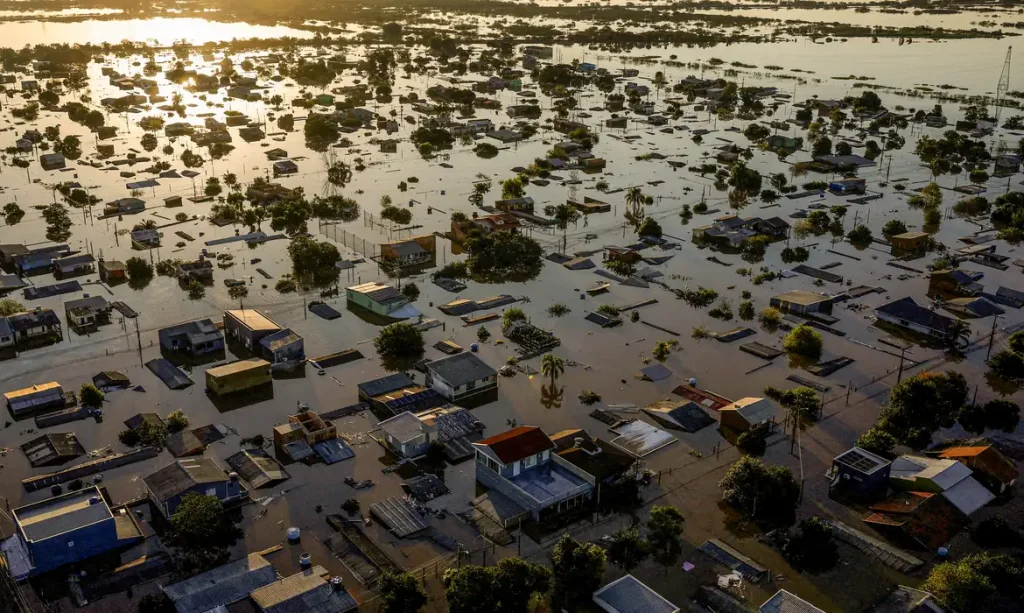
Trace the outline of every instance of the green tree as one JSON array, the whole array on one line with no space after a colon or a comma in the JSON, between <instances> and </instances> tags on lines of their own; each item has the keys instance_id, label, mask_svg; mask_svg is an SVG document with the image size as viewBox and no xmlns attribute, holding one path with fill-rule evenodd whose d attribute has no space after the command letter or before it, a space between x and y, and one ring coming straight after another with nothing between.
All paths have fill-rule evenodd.
<instances>
[{"instance_id":1,"label":"green tree","mask_svg":"<svg viewBox=\"0 0 1024 613\"><path fill-rule=\"evenodd\" d=\"M1008 592L1013 591L1018 592L1022 570L1017 562L1009 556L981 553L966 556L956 561L943 562L932 569L921 588L932 594L945 606L955 611L979 611L988 610L988 606L1000 591Z\"/></svg>"},{"instance_id":2,"label":"green tree","mask_svg":"<svg viewBox=\"0 0 1024 613\"><path fill-rule=\"evenodd\" d=\"M104 399L104 393L91 383L85 383L80 387L79 399L82 406L97 407L95 408L101 407Z\"/></svg>"},{"instance_id":3,"label":"green tree","mask_svg":"<svg viewBox=\"0 0 1024 613\"><path fill-rule=\"evenodd\" d=\"M967 380L958 372L935 373L928 372L904 379L890 390L888 403L880 412L878 426L890 434L900 443L916 449L927 447L931 442L931 436L940 427L950 427L966 402L968 395Z\"/></svg>"},{"instance_id":4,"label":"green tree","mask_svg":"<svg viewBox=\"0 0 1024 613\"><path fill-rule=\"evenodd\" d=\"M895 448L898 442L894 436L885 430L877 426L873 426L859 437L856 443L857 446L877 455L884 457L893 457Z\"/></svg>"},{"instance_id":5,"label":"green tree","mask_svg":"<svg viewBox=\"0 0 1024 613\"><path fill-rule=\"evenodd\" d=\"M883 227L882 232L884 236L889 237L900 234L906 233L908 229L906 225L902 220L894 219L887 222Z\"/></svg>"},{"instance_id":6,"label":"green tree","mask_svg":"<svg viewBox=\"0 0 1024 613\"><path fill-rule=\"evenodd\" d=\"M744 456L734 463L719 484L724 502L754 518L776 521L786 521L791 518L796 508L799 496L799 485L788 468L781 466L769 466L755 458Z\"/></svg>"},{"instance_id":7,"label":"green tree","mask_svg":"<svg viewBox=\"0 0 1024 613\"><path fill-rule=\"evenodd\" d=\"M642 537L640 531L636 528L620 528L612 537L607 549L607 556L609 561L620 568L626 573L630 573L644 562L650 555L651 551L650 542Z\"/></svg>"},{"instance_id":8,"label":"green tree","mask_svg":"<svg viewBox=\"0 0 1024 613\"><path fill-rule=\"evenodd\" d=\"M651 509L647 524L647 539L649 543L653 559L664 567L666 571L677 562L682 553L681 536L685 519L676 507L655 505Z\"/></svg>"},{"instance_id":9,"label":"green tree","mask_svg":"<svg viewBox=\"0 0 1024 613\"><path fill-rule=\"evenodd\" d=\"M817 517L801 520L795 535L789 537L782 550L784 558L798 571L816 574L830 570L836 566L839 556L838 548L834 539L832 527L825 521Z\"/></svg>"},{"instance_id":10,"label":"green tree","mask_svg":"<svg viewBox=\"0 0 1024 613\"><path fill-rule=\"evenodd\" d=\"M492 568L477 566L467 566L457 569L449 569L444 575L445 594L449 613L494 613L497 604L494 597L494 572Z\"/></svg>"},{"instance_id":11,"label":"green tree","mask_svg":"<svg viewBox=\"0 0 1024 613\"><path fill-rule=\"evenodd\" d=\"M374 342L375 349L382 358L397 360L414 360L422 357L424 350L424 342L422 333L414 325L404 322L398 322L382 328Z\"/></svg>"},{"instance_id":12,"label":"green tree","mask_svg":"<svg viewBox=\"0 0 1024 613\"><path fill-rule=\"evenodd\" d=\"M519 307L512 307L505 310L502 314L502 330L503 334L507 334L512 325L517 322L525 322L527 318L524 312Z\"/></svg>"},{"instance_id":13,"label":"green tree","mask_svg":"<svg viewBox=\"0 0 1024 613\"><path fill-rule=\"evenodd\" d=\"M417 580L409 574L391 570L387 570L380 575L377 584L378 597L380 601L380 613L417 613L427 604L427 597Z\"/></svg>"},{"instance_id":14,"label":"green tree","mask_svg":"<svg viewBox=\"0 0 1024 613\"><path fill-rule=\"evenodd\" d=\"M942 341L944 348L949 352L955 354L961 354L970 342L971 330L970 326L966 322L957 319L952 321L946 330L946 334Z\"/></svg>"},{"instance_id":15,"label":"green tree","mask_svg":"<svg viewBox=\"0 0 1024 613\"><path fill-rule=\"evenodd\" d=\"M657 361L662 362L668 358L671 352L671 344L666 341L660 341L655 344L652 354Z\"/></svg>"},{"instance_id":16,"label":"green tree","mask_svg":"<svg viewBox=\"0 0 1024 613\"><path fill-rule=\"evenodd\" d=\"M216 497L191 492L186 494L175 510L166 540L173 550L179 578L184 578L195 575L225 563L230 555L229 548L240 537L241 532L226 513L220 500Z\"/></svg>"},{"instance_id":17,"label":"green tree","mask_svg":"<svg viewBox=\"0 0 1024 613\"><path fill-rule=\"evenodd\" d=\"M625 215L626 219L633 225L635 229L639 228L643 222L645 217L644 206L646 202L646 197L642 192L641 187L632 187L627 190L625 197L625 201L627 208Z\"/></svg>"},{"instance_id":18,"label":"green tree","mask_svg":"<svg viewBox=\"0 0 1024 613\"><path fill-rule=\"evenodd\" d=\"M557 543L552 554L552 571L554 579L554 589L553 600L558 607L573 611L589 607L593 593L600 587L605 569L605 552L592 543L579 543L566 533Z\"/></svg>"},{"instance_id":19,"label":"green tree","mask_svg":"<svg viewBox=\"0 0 1024 613\"><path fill-rule=\"evenodd\" d=\"M547 592L550 586L551 578L551 573L545 566L514 557L501 560L495 569L494 592L498 605L495 610L498 613L527 613L531 599L538 593L542 594Z\"/></svg>"},{"instance_id":20,"label":"green tree","mask_svg":"<svg viewBox=\"0 0 1024 613\"><path fill-rule=\"evenodd\" d=\"M315 287L325 287L336 282L340 273L336 265L341 256L336 248L332 243L318 241L308 236L298 236L293 238L288 248L288 253L291 258L293 271L296 278L303 285L311 285Z\"/></svg>"},{"instance_id":21,"label":"green tree","mask_svg":"<svg viewBox=\"0 0 1024 613\"><path fill-rule=\"evenodd\" d=\"M784 350L788 353L805 359L817 361L821 355L823 343L821 335L811 327L805 324L801 324L793 329L786 337L783 344Z\"/></svg>"},{"instance_id":22,"label":"green tree","mask_svg":"<svg viewBox=\"0 0 1024 613\"><path fill-rule=\"evenodd\" d=\"M803 418L813 418L817 416L819 410L820 400L817 392L810 388L802 386L789 390L782 390L768 385L764 390L765 396L777 402L788 411Z\"/></svg>"},{"instance_id":23,"label":"green tree","mask_svg":"<svg viewBox=\"0 0 1024 613\"><path fill-rule=\"evenodd\" d=\"M189 418L182 410L178 409L168 414L165 420L168 432L173 433L179 432L185 430L189 425Z\"/></svg>"},{"instance_id":24,"label":"green tree","mask_svg":"<svg viewBox=\"0 0 1024 613\"><path fill-rule=\"evenodd\" d=\"M72 235L71 228L73 224L66 208L63 204L57 203L53 203L45 207L42 212L43 217L47 225L46 236L47 240L57 243L65 243Z\"/></svg>"},{"instance_id":25,"label":"green tree","mask_svg":"<svg viewBox=\"0 0 1024 613\"><path fill-rule=\"evenodd\" d=\"M542 355L541 369L542 375L551 379L551 384L554 385L558 377L564 373L565 368L563 359L550 353Z\"/></svg>"},{"instance_id":26,"label":"green tree","mask_svg":"<svg viewBox=\"0 0 1024 613\"><path fill-rule=\"evenodd\" d=\"M405 285L402 289L402 294L411 301L415 301L419 297L420 293L418 286L414 283L410 282Z\"/></svg>"},{"instance_id":27,"label":"green tree","mask_svg":"<svg viewBox=\"0 0 1024 613\"><path fill-rule=\"evenodd\" d=\"M0 317L7 317L14 314L24 312L25 310L24 306L17 301L9 298L0 299Z\"/></svg>"}]
</instances>

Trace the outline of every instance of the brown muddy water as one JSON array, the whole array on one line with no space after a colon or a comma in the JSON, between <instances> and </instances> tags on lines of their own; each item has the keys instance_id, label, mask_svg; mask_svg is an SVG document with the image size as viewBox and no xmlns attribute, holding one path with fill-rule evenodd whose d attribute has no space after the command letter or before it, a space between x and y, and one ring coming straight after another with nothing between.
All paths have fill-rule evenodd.
<instances>
[{"instance_id":1,"label":"brown muddy water","mask_svg":"<svg viewBox=\"0 0 1024 613\"><path fill-rule=\"evenodd\" d=\"M102 370L122 370L146 390L109 393L102 423L83 421L50 429L75 432L87 450L122 449L116 438L124 419L138 412L185 410L193 425L223 424L237 433L211 446L207 453L222 460L236 451L241 438L270 432L302 403L323 412L355 403L357 383L385 374L370 342L379 329L344 308L343 299L328 299L344 316L328 323L302 308L315 295L279 294L272 286L290 268L284 239L250 248L239 242L210 249L234 255L234 267L218 271L204 299L191 302L176 282L158 276L143 290L88 283L84 292L124 301L139 312L139 348L133 324L112 324L87 337L67 331L63 342L0 363L0 392L54 380L73 390ZM623 225L624 193L600 194L593 185L601 178L614 190L638 185L656 201L647 210L676 244L659 280L674 288L709 286L737 306L748 289L758 311L778 292L796 289L834 293L851 284L881 286L883 291L835 308L843 338L825 333L825 359L846 356L857 361L826 379L824 421L800 433L800 452L791 455L789 438L779 437L765 458L803 472L805 485L801 517L823 512L861 526L858 512L829 501L823 474L833 458L874 422L886 389L893 384L900 358L878 350L883 332L874 327L870 309L907 294L924 303L927 277L888 266L891 255L878 244L861 251L828 236L806 239L812 267L835 262L846 283L818 285L802 274L755 286L735 270L751 267L737 256L698 249L689 239L692 229L730 211L727 198L706 179L661 161L634 159L652 151L697 166L724 143L749 144L739 131L747 122L720 122L695 112L669 125L712 130L698 146L685 130L666 135L642 123L618 132L603 128L608 111L587 111L603 103L603 95L590 89L579 104L601 138L594 152L610 162L602 175L582 175L578 192L613 204L613 212L593 215L567 231L568 252L586 252L636 239ZM577 426L606 439L609 433L576 398L582 388L599 392L605 404L644 404L667 397L686 378L729 398L761 395L765 385L786 386L791 371L783 356L769 366L730 343L691 340L690 331L701 324L716 332L757 322L716 321L655 284L648 289L613 285L608 295L582 298L583 291L603 279L589 271L571 271L548 261L538 278L526 284L472 284L457 297L433 285L426 274L415 278L422 292L416 307L445 326L426 332L428 358L441 355L429 346L445 338L467 347L476 341L476 330L435 308L455 298L481 298L503 293L530 298L520 306L538 324L563 340L556 354L574 362L551 390L548 380L521 374L500 380L499 400L473 411L493 435L513 420L552 432ZM693 549L709 537L722 537L781 576L769 586L743 588L755 604L783 586L830 611L857 611L897 581L909 583L845 547L841 568L816 579L792 573L774 550L756 540L757 532L717 506L717 483L738 452L710 427L645 458L662 479L643 493L646 502L676 504L686 516L687 559L699 566L694 574L646 566L638 575L677 603L714 575L707 558ZM256 308L305 337L307 356L356 347L367 359L274 382L273 395L225 411L204 394L203 366L191 373L196 385L181 391L169 390L140 363L158 356L157 329L237 307L221 281L232 276L251 279L245 308ZM891 87L952 83L978 95L994 88L1006 44L994 41L870 45L867 41L826 46L802 42L658 51L657 63L639 66L642 82L661 69L672 83L695 71L660 64L674 53L681 62L721 59L817 71L799 83L751 70L740 73L744 83L776 86L800 99L860 93L833 75L866 74ZM489 197L498 197L499 183L564 138L544 126L536 136L483 161L463 144L431 160L423 160L406 139L393 154L380 153L373 140L388 137L382 130L351 133L352 147L333 149L335 158L367 165L342 192L359 200L366 218L336 227L356 237L339 246L345 257L390 237L387 229L367 224L368 215L379 216L381 195L413 208L414 234L447 231L450 213L475 211L467 199L471 183L481 172L496 183ZM401 476L382 473L384 451L365 435L378 421L368 413L337 420L338 430L357 437L356 458L331 466L288 465L292 479L253 496L262 500L245 508L245 537L238 549L257 550L282 542L288 526L303 528L304 540L273 558L286 575L303 550L346 582L362 603L373 598L318 541L332 533L323 518L355 495L366 515L370 503L400 493ZM201 219L164 228L164 245L143 258L197 258L205 241L234 235L236 227L218 228L205 220L210 203L193 204L190 179L160 179L161 186L143 191L147 212L120 220L87 220L75 209L72 248L120 261L137 254L115 232L147 219L168 225L179 211ZM0 202L17 201L28 213L18 226L0 228L0 243L43 244L45 226L35 206L48 204L56 182L77 180L102 201L129 196L124 180L115 173L72 162L67 172L45 172L34 162L28 171L0 165ZM899 178L911 191L931 179L912 151L920 134L939 136L943 130L915 126L905 131L908 145L860 174L883 198L849 208L843 224L866 223L878 237L885 222L897 217L918 228L922 218L892 186ZM324 191L327 158L305 148L299 120L296 131L252 144L235 138L230 156L206 164L194 185L232 171L243 184L268 173L264 148L282 147L299 163L300 174L279 180L310 195ZM18 446L36 435L30 419L0 428L0 448L12 448L0 461L0 493L13 507L46 497L46 492L25 494L19 480L48 470L31 468ZM190 122L201 124L200 114L236 110L259 122L277 112L261 102L230 100L219 94L200 96L163 82L163 92L183 94ZM399 541L375 525L367 530L399 565L414 570L450 552L429 540ZM155 459L108 472L102 480L116 502L143 496L142 477L172 460L166 452ZM973 322L974 350L956 367L979 386L979 402L995 396L982 379L990 319ZM475 492L473 463L447 467L446 480L453 493L430 505L464 511ZM642 321L604 330L582 319L601 304L630 305L651 298L659 302L639 309ZM654 384L634 378L657 341L674 339L681 344L665 363L674 377ZM115 158L140 149L138 120L155 110L109 117L119 128ZM451 514L430 524L483 558L481 539ZM96 143L85 130L58 113L43 112L35 126L60 125L62 134L83 136L83 163L93 157ZM562 62L580 58L614 70L631 61L578 47L557 50ZM786 218L814 201L783 199L777 207L750 204L741 215ZM1021 289L1020 270L965 266L982 271L987 292L1001 285ZM539 209L569 197L572 187L554 179L549 186L527 188ZM980 227L965 219L944 219L936 239L951 246ZM447 76L403 77L399 69L394 94L419 93ZM10 117L10 99L0 115L0 146L7 147L28 127ZM511 344L482 343L479 356L496 368L515 352ZM94 63L89 66L92 100L118 95ZM774 154L757 151L749 164L764 174L789 170ZM384 279L373 263L342 273L342 284ZM907 356L925 368L945 366L938 351L915 346ZM591 527L575 526L580 539L613 532L626 518L613 518ZM885 105L930 108L934 101L880 92ZM561 249L562 233L538 228L531 231L549 253ZM697 203L703 191L713 212L681 221L680 207ZM996 327L996 344L1024 319L1011 308ZM1017 175L987 183L989 198L1020 185ZM524 539L523 554L542 560L551 542ZM109 59L109 65L124 74L140 72L139 58ZM291 99L302 89L286 80L263 93ZM944 209L956 201L955 178L943 176ZM458 258L447 240L438 239L438 265ZM411 115L395 101L392 105L369 105L378 114ZM28 303L62 312L67 295ZM781 347L781 333L758 332L751 340ZM783 271L777 243L760 265ZM376 487L355 493L344 478L375 480ZM558 319L546 314L552 303L566 303L572 312ZM181 209L162 209L162 197L186 196ZM475 111L499 125L511 124L504 112ZM989 141L1015 145L1019 135L998 131ZM489 560L517 553L514 545L488 553ZM362 78L347 71L333 86L354 84ZM774 118L790 118L796 109L781 102ZM496 96L506 107L518 98L507 90ZM197 239L177 248L179 229ZM401 121L397 138L407 138L414 126ZM31 278L36 286L55 282L51 274ZM268 281L255 272L252 258L274 278ZM828 194L820 200L829 207L846 201ZM1000 243L999 252L1016 259L1016 248ZM328 231L313 220L309 231L319 237ZM348 48L349 59L359 58L366 50ZM416 176L404 194L396 185ZM956 105L946 104L946 115L958 117ZM908 263L923 272L927 259ZM547 119L551 100L541 96ZM178 139L172 165L184 147ZM210 73L201 56L192 61ZM485 325L499 339L498 324ZM711 254L732 266L709 262ZM829 178L807 175L796 182ZM808 158L800 151L790 161Z\"/></svg>"}]
</instances>

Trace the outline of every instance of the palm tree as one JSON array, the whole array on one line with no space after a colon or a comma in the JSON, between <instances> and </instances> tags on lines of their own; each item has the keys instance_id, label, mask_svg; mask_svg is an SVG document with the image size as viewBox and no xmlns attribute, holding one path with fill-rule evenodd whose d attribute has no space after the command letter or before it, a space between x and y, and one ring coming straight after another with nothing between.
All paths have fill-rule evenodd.
<instances>
[{"instance_id":1,"label":"palm tree","mask_svg":"<svg viewBox=\"0 0 1024 613\"><path fill-rule=\"evenodd\" d=\"M558 377L564 373L564 363L563 359L552 354L548 353L543 355L541 365L542 376L550 377L553 386Z\"/></svg>"},{"instance_id":2,"label":"palm tree","mask_svg":"<svg viewBox=\"0 0 1024 613\"><path fill-rule=\"evenodd\" d=\"M961 353L964 348L969 344L971 332L970 326L965 322L961 320L954 320L947 328L945 338L944 336L943 344L948 351L952 353Z\"/></svg>"},{"instance_id":3,"label":"palm tree","mask_svg":"<svg viewBox=\"0 0 1024 613\"><path fill-rule=\"evenodd\" d=\"M626 213L626 217L633 225L638 227L644 217L643 206L645 204L646 198L639 187L632 187L627 190L625 198L626 203L629 208Z\"/></svg>"}]
</instances>

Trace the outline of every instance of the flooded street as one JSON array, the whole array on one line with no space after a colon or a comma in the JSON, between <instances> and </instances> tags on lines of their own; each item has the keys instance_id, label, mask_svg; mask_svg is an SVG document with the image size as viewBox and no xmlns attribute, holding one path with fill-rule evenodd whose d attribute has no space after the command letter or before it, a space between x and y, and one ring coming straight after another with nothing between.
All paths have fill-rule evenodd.
<instances>
[{"instance_id":1,"label":"flooded street","mask_svg":"<svg viewBox=\"0 0 1024 613\"><path fill-rule=\"evenodd\" d=\"M477 92L496 108L448 106L454 121L491 120L495 129L525 127L507 109L534 100L541 109L532 135L510 142L479 134L427 152L413 140L434 117L420 104L437 85L465 90L495 73L486 66L457 72L441 65L460 56L420 36L398 46L385 94L364 68L386 44L373 41L379 27L354 23L323 24L354 38L337 48L305 26L210 21L196 17L112 18L116 9L81 9L82 13L0 11L1 26L6 94L0 100L0 202L17 204L25 216L0 227L0 246L49 246L45 206L66 201L59 188L74 182L96 205L70 207L70 251L104 261L214 259L213 281L197 299L173 277L155 275L146 283L107 284L94 271L77 278L81 291L29 300L21 288L6 295L29 309L52 309L63 321L63 340L0 360L0 393L55 381L71 392L104 371L123 371L133 387L107 393L99 419L39 429L29 417L0 419L0 493L8 510L51 497L49 488L28 493L21 480L129 448L117 441L126 419L138 413L185 411L192 427L216 425L228 433L204 452L222 465L252 436L267 438L304 405L321 414L359 403L358 384L389 374L373 346L382 326L346 305L345 288L372 281L420 288L414 307L440 325L424 332L427 359L444 357L434 344L450 340L498 370L518 355L497 319L484 323L491 340L478 341L478 328L438 309L453 300L512 296L532 324L558 337L566 371L554 381L541 374L541 356L521 360L513 376L499 378L498 400L471 410L489 438L518 425L538 426L549 435L576 427L606 441L617 435L591 415L595 408L620 407L627 417L656 424L638 410L687 383L733 400L814 383L823 416L796 435L778 430L769 438L764 462L792 469L802 491L796 519L825 515L869 533L862 508L833 501L825 471L875 423L896 378L956 369L968 380L973 403L1024 398L1016 388L996 390L986 382L988 350L998 351L1024 323L1020 308L971 321L964 355L955 359L934 344L911 344L904 365L891 328L877 325L875 308L907 296L930 307L929 263L968 244L997 245L1007 265L991 267L964 260L960 270L978 270L985 291L1022 290L1019 246L998 238L988 215L965 216L952 211L972 184L990 201L1022 189L1020 167L1002 176L934 171L914 150L921 139L940 139L977 104L988 109L998 94L1002 123L1018 114L1024 61L1009 64L1008 91L997 91L1011 39L904 40L859 38L614 49L608 44L554 45L540 65L614 73L614 87L543 87L517 49L507 68L522 71L517 86ZM644 518L653 504L675 505L686 519L682 560L697 565L692 571L647 564L633 573L675 604L689 602L701 585L722 581L711 559L696 549L708 539L720 538L769 569L769 581L736 588L755 607L782 587L828 611L866 611L896 584L919 585L937 554L916 550L926 566L904 575L842 542L840 568L815 576L794 570L757 524L720 502L719 480L743 453L716 425L691 433L674 429L670 445L640 460L654 482L641 490ZM283 544L270 558L283 577L298 571L301 553L339 577L365 610L376 610L376 592L323 543L336 533L325 520L353 498L366 518L371 504L404 495L401 472L382 471L396 459L378 442L380 415L365 409L333 420L356 457L333 465L286 463L289 480L250 493L233 558ZM254 309L303 337L308 359L356 348L364 358L320 370L309 363L290 376L275 375L271 392L227 401L206 391L205 370L248 356L229 347L224 358L186 371L193 385L172 391L144 365L161 356L159 329L208 318L219 324L229 309ZM491 544L459 516L483 490L473 458L442 468L449 493L427 505L448 514L423 516L435 538L400 539L375 520L362 528L393 562L426 583L430 610L446 610L438 575L447 566L521 556L547 564L555 540L566 529L580 540L597 540L630 523L626 514L578 518L541 535L529 530L505 547ZM567 118L585 125L604 169L556 168L530 177L524 187L535 214L522 216L522 233L538 242L547 258L538 276L526 282L474 282L455 294L432 282L432 273L469 257L453 237L453 214L471 220L497 212L503 183L572 139L555 122L567 96L575 102ZM276 284L293 271L290 237L263 218L256 226L210 221L229 193L229 174L245 189L265 179L306 197L345 195L360 205L354 221L308 218L308 236L334 245L351 266L341 269L337 293L311 289L281 293ZM848 143L859 156L869 140L906 140L854 172L868 186L866 199L811 186L769 198L759 189L737 206L729 185L701 166L732 168L738 151L762 178L780 174L793 186L842 180L843 171L794 169L815 157L802 113L820 103L855 99L876 91L887 111L911 118L896 134L851 115L830 128L828 112L813 114L834 144ZM758 313L777 295L796 290L851 298L835 304L819 361L853 360L832 374L813 376L782 355L770 362L738 348L751 340L779 350L796 316L774 331L731 313L748 299ZM643 215L658 222L666 246L646 249L635 278L594 297L586 291L607 278L606 248L631 246L640 239L626 216L628 191L635 186L647 197ZM694 231L730 214L786 221L787 229L758 261L694 240ZM27 120L13 112L42 99L26 82L43 81L22 46L83 45L85 81L72 87L48 78L60 100ZM672 89L690 78L761 88L764 114L713 113L708 99ZM395 280L373 259L384 244L425 234L436 239L436 267ZM891 15L847 12L856 26L971 28L979 20L1016 21L1017 14ZM104 472L100 482L116 505L147 497L143 478L174 460L165 449L156 457ZM42 433L74 432L87 454L59 467L33 467L19 447ZM111 323L81 335L68 324L65 303L88 295L124 303L138 314L134 321L114 311ZM305 127L312 116L343 116L354 105L373 118L341 132L322 152L310 149ZM52 139L17 149L27 129L79 138L82 155L51 171L39 163ZM926 232L935 244L924 258L896 258L882 231L894 219ZM216 157L184 135L168 136L166 126L183 122L197 130L226 121L231 148ZM608 93L626 93L628 83L643 85L663 124L636 110L610 110ZM586 198L610 205L558 230L544 208ZM728 321L687 305L680 294L699 287L713 289L731 307ZM1018 151L1023 128L997 124L991 132L973 137L995 154ZM800 237L789 231L813 211L833 212L845 206L835 231ZM803 138L790 155L779 155L743 133L755 120L776 136ZM706 13L833 21L833 11L744 9ZM73 102L102 113L117 135L103 139L61 106ZM909 201L933 181L941 192L940 224L924 223L925 212ZM671 374L656 382L639 377L660 340L679 343L662 363ZM139 594L157 591L151 582L137 592L92 603L91 610L135 613ZM296 65L337 64L338 74L319 86L296 83ZM830 282L799 273L781 251L800 246L809 252L803 265L841 277ZM605 328L583 318L605 304L623 309L621 325ZM159 248L134 248L129 232L141 223L162 233ZM130 197L146 201L141 213L102 216L104 204ZM495 55L497 46L475 41L459 47L469 61ZM743 341L693 337L697 327L722 336L738 326L752 329ZM475 36L501 38L506 23L488 15ZM48 271L21 278L30 289L65 280ZM593 269L573 270L557 263L557 254L592 259ZM931 126L913 115L938 105L949 124ZM345 186L332 185L327 171L338 162L353 170ZM383 219L388 203L412 213L411 223L396 224ZM276 148L298 171L277 176L269 152ZM320 300L341 312L339 319L323 320L307 308ZM227 69L235 76L204 90L195 81ZM862 225L875 239L855 247L844 235ZM955 423L935 433L935 441L971 436ZM156 81L153 88L117 83L112 74ZM229 240L257 229L273 236L265 242ZM226 279L240 279L248 295L233 299ZM190 179L181 154L203 155ZM471 199L478 183L491 185L480 208ZM585 389L601 395L598 405L586 406L578 396ZM370 82L380 95L347 99ZM175 83L166 73L179 68L196 73ZM298 545L284 539L291 526L303 530ZM118 106L113 100L141 91L140 100ZM234 126L262 131L250 143ZM356 490L345 481L374 481L374 487ZM480 155L480 142L496 146L497 155ZM224 188L203 197L211 178ZM548 312L555 303L570 309L560 317ZM12 534L12 522L0 517L3 535ZM1021 426L1000 436L1020 440ZM609 565L608 581L625 574ZM773 404L778 424L787 414ZM779 276L754 282L766 270ZM991 506L972 519L995 515Z\"/></svg>"}]
</instances>

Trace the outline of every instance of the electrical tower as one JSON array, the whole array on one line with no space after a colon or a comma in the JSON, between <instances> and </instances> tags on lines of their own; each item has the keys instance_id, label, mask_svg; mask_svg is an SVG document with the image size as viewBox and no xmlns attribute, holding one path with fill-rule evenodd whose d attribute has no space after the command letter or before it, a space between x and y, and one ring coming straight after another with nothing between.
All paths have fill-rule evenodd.
<instances>
[{"instance_id":1,"label":"electrical tower","mask_svg":"<svg viewBox=\"0 0 1024 613\"><path fill-rule=\"evenodd\" d=\"M1011 61L1012 46L1008 48L1005 60L996 90L995 109L995 118L997 125L1000 117L1002 105L1009 90L1010 67Z\"/></svg>"}]
</instances>

